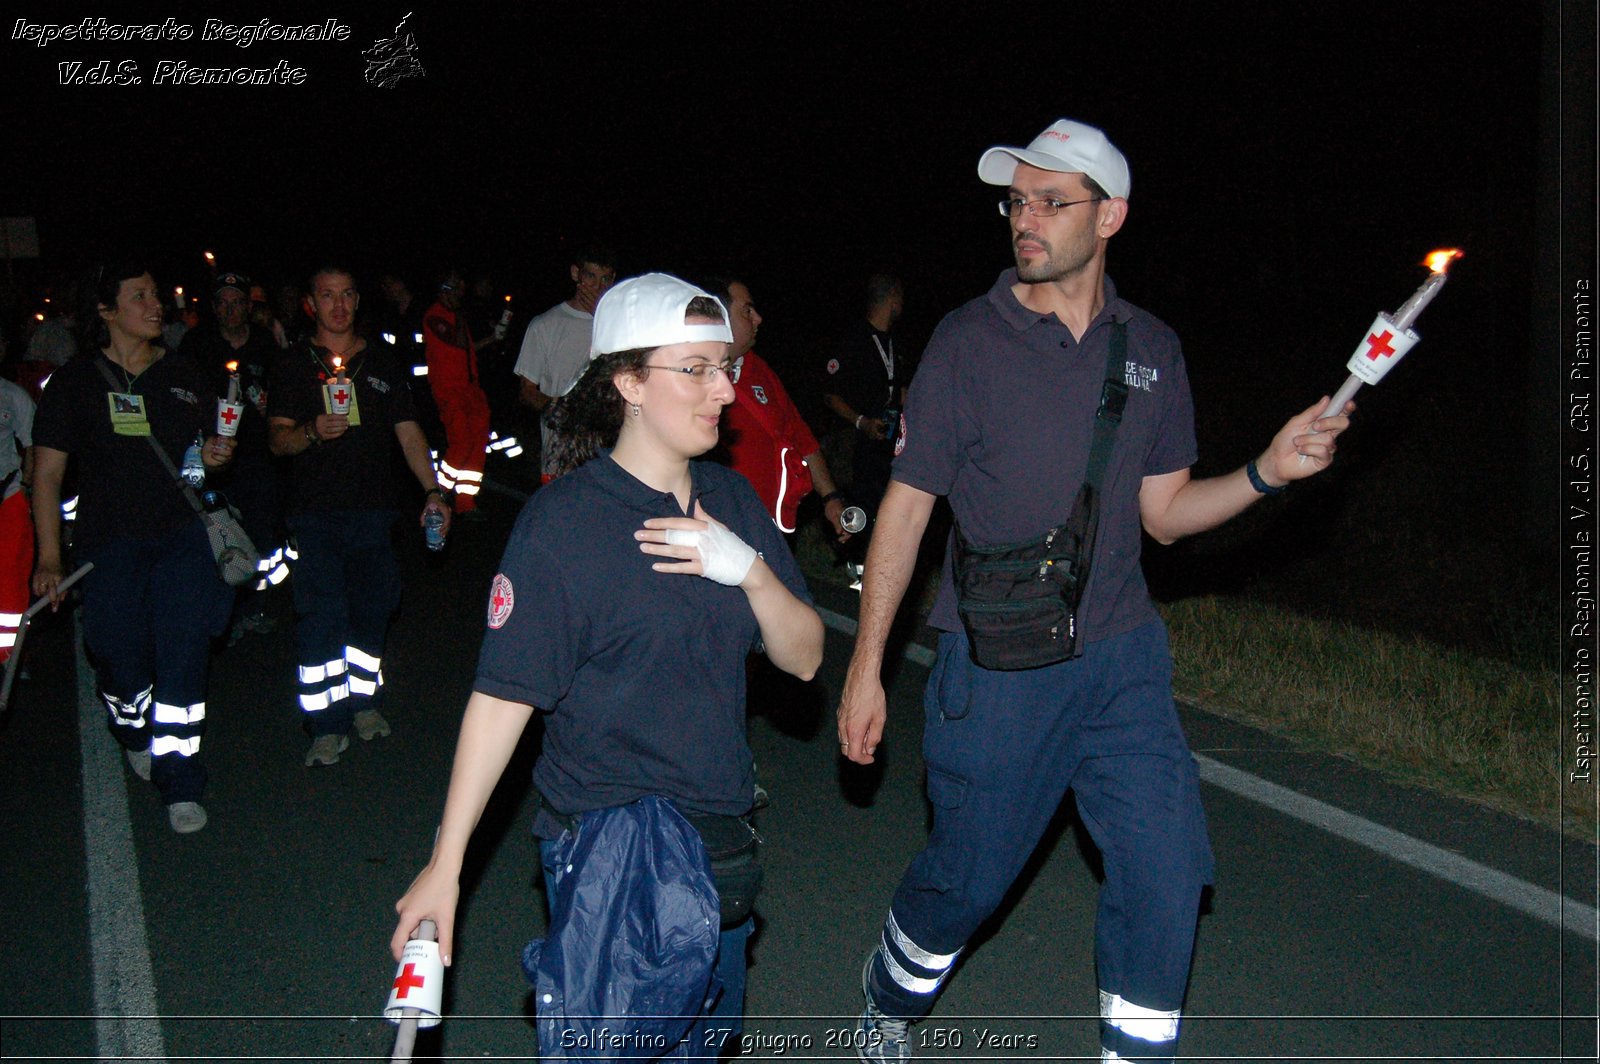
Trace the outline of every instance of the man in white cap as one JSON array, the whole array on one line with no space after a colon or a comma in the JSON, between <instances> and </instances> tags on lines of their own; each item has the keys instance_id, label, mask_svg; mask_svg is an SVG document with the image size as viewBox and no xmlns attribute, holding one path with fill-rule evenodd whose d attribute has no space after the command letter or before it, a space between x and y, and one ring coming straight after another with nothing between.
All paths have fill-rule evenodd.
<instances>
[{"instance_id":1,"label":"man in white cap","mask_svg":"<svg viewBox=\"0 0 1600 1064\"><path fill-rule=\"evenodd\" d=\"M1166 632L1148 596L1139 562L1141 529L1163 544L1217 526L1256 501L1328 466L1346 416L1318 417L1321 401L1291 418L1259 456L1223 477L1191 479L1196 453L1191 400L1179 340L1164 323L1120 298L1105 271L1106 246L1128 218L1130 174L1124 157L1097 128L1060 119L1025 148L993 147L980 158L979 177L1007 190L998 207L1008 222L1015 262L987 293L948 315L933 335L908 397L902 437L868 559L858 634L837 717L843 755L870 764L883 734L886 704L880 675L884 648L937 496L947 496L957 524L930 624L942 633L928 701L940 711L923 732L933 831L899 883L878 945L867 958L858 1054L867 1060L908 1060L907 1024L926 1016L968 939L1008 891L1069 789L1105 863L1095 939L1103 1060L1164 1060L1174 1055L1201 894L1213 871L1195 765L1175 715ZM1048 575L987 584L996 563Z\"/></svg>"}]
</instances>

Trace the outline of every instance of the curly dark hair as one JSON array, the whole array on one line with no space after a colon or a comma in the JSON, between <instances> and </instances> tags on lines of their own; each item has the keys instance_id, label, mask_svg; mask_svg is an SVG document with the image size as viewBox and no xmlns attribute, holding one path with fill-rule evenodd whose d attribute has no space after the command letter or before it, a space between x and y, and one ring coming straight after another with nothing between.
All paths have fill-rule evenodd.
<instances>
[{"instance_id":1,"label":"curly dark hair","mask_svg":"<svg viewBox=\"0 0 1600 1064\"><path fill-rule=\"evenodd\" d=\"M658 347L601 354L593 357L578 380L568 392L554 401L549 414L551 432L555 442L552 464L556 477L571 472L597 455L601 449L614 446L620 433L626 404L613 382L617 373L630 373L641 380L648 379L647 359ZM685 318L698 317L720 322L725 318L719 304L714 299L698 297L688 302Z\"/></svg>"},{"instance_id":2,"label":"curly dark hair","mask_svg":"<svg viewBox=\"0 0 1600 1064\"><path fill-rule=\"evenodd\" d=\"M568 392L554 401L550 410L550 425L554 444L553 469L556 477L571 472L597 455L601 449L615 445L623 422L625 402L612 381L618 373L632 373L645 380L649 372L644 364L653 349L629 349L592 358L579 379Z\"/></svg>"}]
</instances>

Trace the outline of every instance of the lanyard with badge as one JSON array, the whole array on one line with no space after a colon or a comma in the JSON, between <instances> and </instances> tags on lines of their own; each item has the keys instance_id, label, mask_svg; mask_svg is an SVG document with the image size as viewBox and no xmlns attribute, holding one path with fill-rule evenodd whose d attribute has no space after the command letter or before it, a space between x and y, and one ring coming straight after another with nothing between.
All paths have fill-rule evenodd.
<instances>
[{"instance_id":1,"label":"lanyard with badge","mask_svg":"<svg viewBox=\"0 0 1600 1064\"><path fill-rule=\"evenodd\" d=\"M885 370L889 383L893 384L895 377L895 364L894 343L891 336L887 351L875 332L872 339Z\"/></svg>"},{"instance_id":2,"label":"lanyard with badge","mask_svg":"<svg viewBox=\"0 0 1600 1064\"><path fill-rule=\"evenodd\" d=\"M115 435L151 437L152 432L148 417L146 397L133 391L134 385L144 371L130 376L125 367L118 365L124 379L126 391L111 390L106 394L111 424Z\"/></svg>"}]
</instances>

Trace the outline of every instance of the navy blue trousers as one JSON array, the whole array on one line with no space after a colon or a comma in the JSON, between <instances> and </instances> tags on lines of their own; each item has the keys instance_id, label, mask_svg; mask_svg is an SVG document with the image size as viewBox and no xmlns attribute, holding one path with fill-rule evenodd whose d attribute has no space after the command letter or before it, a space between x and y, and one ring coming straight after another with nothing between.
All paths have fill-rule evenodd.
<instances>
[{"instance_id":1,"label":"navy blue trousers","mask_svg":"<svg viewBox=\"0 0 1600 1064\"><path fill-rule=\"evenodd\" d=\"M349 733L355 713L370 706L382 687L381 660L390 620L400 602L401 582L390 534L398 513L393 510L311 512L289 516L288 526L295 539L299 556L294 565L293 597L297 614L296 633L299 701L307 729L313 735Z\"/></svg>"},{"instance_id":2,"label":"navy blue trousers","mask_svg":"<svg viewBox=\"0 0 1600 1064\"><path fill-rule=\"evenodd\" d=\"M152 751L152 779L167 804L200 799L207 776L198 756L205 725L207 676L211 639L225 627L234 593L217 575L209 541L199 520L192 520L167 535L148 538L120 538L77 551L78 560L96 566L82 581L84 639L109 716L110 731L125 749Z\"/></svg>"},{"instance_id":3,"label":"navy blue trousers","mask_svg":"<svg viewBox=\"0 0 1600 1064\"><path fill-rule=\"evenodd\" d=\"M1089 644L1082 658L1039 669L1014 672L987 671L971 662L965 633L944 633L925 697L924 757L934 825L926 847L911 863L897 889L870 979L873 1000L888 1014L913 1019L927 1015L959 952L982 921L994 912L1038 843L1068 789L1103 858L1105 875L1096 920L1096 962L1099 989L1143 1010L1177 1011L1185 993L1202 887L1212 879L1213 862L1198 790L1198 771L1177 719L1171 692L1171 663L1164 626L1156 621L1128 633Z\"/></svg>"}]
</instances>

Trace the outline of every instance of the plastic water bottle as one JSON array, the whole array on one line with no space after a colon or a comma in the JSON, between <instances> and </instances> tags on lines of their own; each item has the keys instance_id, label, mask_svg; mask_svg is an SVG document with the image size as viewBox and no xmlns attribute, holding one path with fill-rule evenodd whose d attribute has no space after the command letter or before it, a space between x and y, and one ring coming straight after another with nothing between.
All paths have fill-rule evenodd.
<instances>
[{"instance_id":1,"label":"plastic water bottle","mask_svg":"<svg viewBox=\"0 0 1600 1064\"><path fill-rule=\"evenodd\" d=\"M196 488L202 487L206 479L206 473L201 454L203 438L198 435L185 451L180 469L183 479L192 486Z\"/></svg>"},{"instance_id":2,"label":"plastic water bottle","mask_svg":"<svg viewBox=\"0 0 1600 1064\"><path fill-rule=\"evenodd\" d=\"M425 544L430 551L441 551L445 545L444 514L437 510L428 510L423 517L423 525Z\"/></svg>"}]
</instances>

